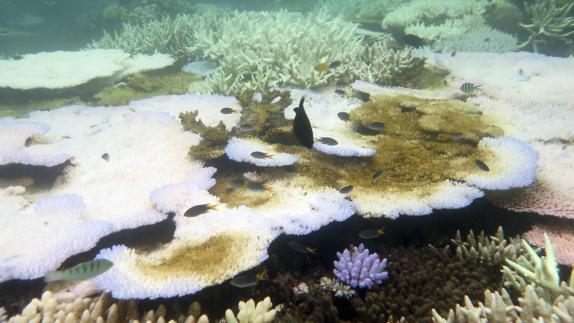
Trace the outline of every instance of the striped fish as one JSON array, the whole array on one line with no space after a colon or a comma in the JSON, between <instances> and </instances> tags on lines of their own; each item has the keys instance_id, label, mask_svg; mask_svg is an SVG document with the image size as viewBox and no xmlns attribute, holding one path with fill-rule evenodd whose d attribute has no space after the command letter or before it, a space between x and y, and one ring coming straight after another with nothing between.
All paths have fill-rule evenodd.
<instances>
[{"instance_id":1,"label":"striped fish","mask_svg":"<svg viewBox=\"0 0 574 323\"><path fill-rule=\"evenodd\" d=\"M476 84L466 82L461 85L460 88L461 91L467 94L470 94L474 92L481 87L479 86L481 85L474 85Z\"/></svg>"},{"instance_id":2,"label":"striped fish","mask_svg":"<svg viewBox=\"0 0 574 323\"><path fill-rule=\"evenodd\" d=\"M92 278L101 274L107 271L113 266L112 262L106 259L97 259L85 262L84 262L65 270L49 272L44 277L46 282L59 281L63 280L66 281L80 281Z\"/></svg>"}]
</instances>

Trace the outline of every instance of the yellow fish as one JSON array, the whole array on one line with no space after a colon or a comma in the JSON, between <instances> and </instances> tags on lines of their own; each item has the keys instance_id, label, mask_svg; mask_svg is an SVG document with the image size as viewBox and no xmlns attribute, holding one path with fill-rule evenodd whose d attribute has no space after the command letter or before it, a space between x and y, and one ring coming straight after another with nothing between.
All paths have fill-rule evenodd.
<instances>
[{"instance_id":1,"label":"yellow fish","mask_svg":"<svg viewBox=\"0 0 574 323\"><path fill-rule=\"evenodd\" d=\"M320 72L324 72L328 70L329 70L329 64L327 63L318 63L314 68L315 71Z\"/></svg>"}]
</instances>

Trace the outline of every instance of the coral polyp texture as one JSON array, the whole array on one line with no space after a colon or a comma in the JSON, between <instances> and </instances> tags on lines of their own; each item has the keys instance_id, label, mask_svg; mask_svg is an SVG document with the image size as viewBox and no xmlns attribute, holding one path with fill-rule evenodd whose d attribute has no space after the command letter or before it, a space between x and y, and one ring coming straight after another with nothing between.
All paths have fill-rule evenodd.
<instances>
[{"instance_id":1,"label":"coral polyp texture","mask_svg":"<svg viewBox=\"0 0 574 323\"><path fill-rule=\"evenodd\" d=\"M342 252L337 252L338 261L334 261L334 266L333 273L340 281L354 288L371 288L372 286L381 284L388 278L388 274L385 270L387 263L387 258L381 259L376 252L371 254L361 243L358 247L352 246L351 249L346 249Z\"/></svg>"}]
</instances>

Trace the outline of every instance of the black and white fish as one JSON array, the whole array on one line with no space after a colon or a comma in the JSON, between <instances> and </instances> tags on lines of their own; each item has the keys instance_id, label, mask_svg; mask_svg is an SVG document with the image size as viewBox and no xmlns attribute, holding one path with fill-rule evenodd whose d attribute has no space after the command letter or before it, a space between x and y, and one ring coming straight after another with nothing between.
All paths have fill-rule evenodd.
<instances>
[{"instance_id":1,"label":"black and white fish","mask_svg":"<svg viewBox=\"0 0 574 323\"><path fill-rule=\"evenodd\" d=\"M334 146L338 145L338 143L335 139L328 137L319 137L317 141L321 142L323 144L330 146Z\"/></svg>"},{"instance_id":2,"label":"black and white fish","mask_svg":"<svg viewBox=\"0 0 574 323\"><path fill-rule=\"evenodd\" d=\"M460 86L460 90L465 93L467 94L471 94L473 93L480 88L480 85L476 85L472 83L466 82Z\"/></svg>"},{"instance_id":3,"label":"black and white fish","mask_svg":"<svg viewBox=\"0 0 574 323\"><path fill-rule=\"evenodd\" d=\"M111 268L113 264L110 260L104 259L96 259L90 261L84 262L65 270L57 271L50 272L45 275L44 279L46 282L59 281L80 281L92 278L101 274L105 272Z\"/></svg>"},{"instance_id":4,"label":"black and white fish","mask_svg":"<svg viewBox=\"0 0 574 323\"><path fill-rule=\"evenodd\" d=\"M268 159L272 157L272 155L264 152L259 151L255 151L251 153L250 156L257 159Z\"/></svg>"},{"instance_id":5,"label":"black and white fish","mask_svg":"<svg viewBox=\"0 0 574 323\"><path fill-rule=\"evenodd\" d=\"M349 116L350 117L349 113L345 112L340 112L338 113L337 114L338 118L343 121L346 122L350 121L349 120Z\"/></svg>"}]
</instances>

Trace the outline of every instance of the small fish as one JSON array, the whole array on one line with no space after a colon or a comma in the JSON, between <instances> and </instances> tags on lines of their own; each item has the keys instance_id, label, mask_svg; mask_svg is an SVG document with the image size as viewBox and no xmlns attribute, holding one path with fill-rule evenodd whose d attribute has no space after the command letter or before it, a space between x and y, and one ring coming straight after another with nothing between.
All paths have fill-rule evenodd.
<instances>
[{"instance_id":1,"label":"small fish","mask_svg":"<svg viewBox=\"0 0 574 323\"><path fill-rule=\"evenodd\" d=\"M338 143L335 139L328 137L322 137L318 139L318 141L326 145L333 146L338 145Z\"/></svg>"},{"instance_id":2,"label":"small fish","mask_svg":"<svg viewBox=\"0 0 574 323\"><path fill-rule=\"evenodd\" d=\"M368 125L368 128L375 131L379 131L379 132L384 130L384 123L380 122L373 122Z\"/></svg>"},{"instance_id":3,"label":"small fish","mask_svg":"<svg viewBox=\"0 0 574 323\"><path fill-rule=\"evenodd\" d=\"M231 181L230 184L232 187L238 188L243 186L245 182L245 180L241 177L240 177Z\"/></svg>"},{"instance_id":4,"label":"small fish","mask_svg":"<svg viewBox=\"0 0 574 323\"><path fill-rule=\"evenodd\" d=\"M353 189L353 186L351 185L347 185L339 189L339 192L342 194L346 194L350 193Z\"/></svg>"},{"instance_id":5,"label":"small fish","mask_svg":"<svg viewBox=\"0 0 574 323\"><path fill-rule=\"evenodd\" d=\"M281 96L278 96L276 97L269 102L272 104L274 104L279 102L280 100L281 102Z\"/></svg>"},{"instance_id":6,"label":"small fish","mask_svg":"<svg viewBox=\"0 0 574 323\"><path fill-rule=\"evenodd\" d=\"M337 114L338 118L343 121L346 122L348 122L350 117L349 113L345 112L340 112L338 113Z\"/></svg>"},{"instance_id":7,"label":"small fish","mask_svg":"<svg viewBox=\"0 0 574 323\"><path fill-rule=\"evenodd\" d=\"M475 165L481 170L486 172L490 170L489 168L483 161L476 159L474 162Z\"/></svg>"},{"instance_id":8,"label":"small fish","mask_svg":"<svg viewBox=\"0 0 574 323\"><path fill-rule=\"evenodd\" d=\"M402 37L402 41L406 44L413 47L417 48L422 46L426 44L426 41L423 39L415 35L411 34L406 34Z\"/></svg>"},{"instance_id":9,"label":"small fish","mask_svg":"<svg viewBox=\"0 0 574 323\"><path fill-rule=\"evenodd\" d=\"M33 141L33 137L28 137L25 141L25 147L30 147L32 145Z\"/></svg>"},{"instance_id":10,"label":"small fish","mask_svg":"<svg viewBox=\"0 0 574 323\"><path fill-rule=\"evenodd\" d=\"M24 57L25 56L21 55L16 54L18 55L13 55L12 58L14 60L20 60L24 58Z\"/></svg>"},{"instance_id":11,"label":"small fish","mask_svg":"<svg viewBox=\"0 0 574 323\"><path fill-rule=\"evenodd\" d=\"M101 155L101 158L105 160L107 162L109 161L110 157L111 156L107 153L105 153Z\"/></svg>"},{"instance_id":12,"label":"small fish","mask_svg":"<svg viewBox=\"0 0 574 323\"><path fill-rule=\"evenodd\" d=\"M247 188L251 191L256 192L270 191L271 189L265 186L263 183L259 182L250 182L247 184Z\"/></svg>"},{"instance_id":13,"label":"small fish","mask_svg":"<svg viewBox=\"0 0 574 323\"><path fill-rule=\"evenodd\" d=\"M455 57L457 53L457 51L455 50L453 50L450 55L451 57Z\"/></svg>"},{"instance_id":14,"label":"small fish","mask_svg":"<svg viewBox=\"0 0 574 323\"><path fill-rule=\"evenodd\" d=\"M42 3L47 6L51 6L56 4L56 1L52 0L44 0Z\"/></svg>"},{"instance_id":15,"label":"small fish","mask_svg":"<svg viewBox=\"0 0 574 323\"><path fill-rule=\"evenodd\" d=\"M85 262L84 262L65 270L57 271L50 272L46 274L44 278L45 282L59 281L63 280L68 281L80 281L92 278L101 274L107 271L113 266L112 262L106 259L97 259Z\"/></svg>"},{"instance_id":16,"label":"small fish","mask_svg":"<svg viewBox=\"0 0 574 323\"><path fill-rule=\"evenodd\" d=\"M297 241L290 241L288 244L291 249L300 253L309 254L316 254L316 249L308 247Z\"/></svg>"},{"instance_id":17,"label":"small fish","mask_svg":"<svg viewBox=\"0 0 574 323\"><path fill-rule=\"evenodd\" d=\"M370 94L365 92L359 91L355 91L354 94L355 97L364 102L366 102L370 100Z\"/></svg>"},{"instance_id":18,"label":"small fish","mask_svg":"<svg viewBox=\"0 0 574 323\"><path fill-rule=\"evenodd\" d=\"M416 107L415 106L405 105L400 105L401 110L401 114L402 113L414 112L416 109Z\"/></svg>"},{"instance_id":19,"label":"small fish","mask_svg":"<svg viewBox=\"0 0 574 323\"><path fill-rule=\"evenodd\" d=\"M258 280L256 274L250 273L243 273L237 275L231 279L230 284L235 287L240 288L246 288L255 286L258 284Z\"/></svg>"},{"instance_id":20,"label":"small fish","mask_svg":"<svg viewBox=\"0 0 574 323\"><path fill-rule=\"evenodd\" d=\"M373 182L377 182L383 175L383 171L382 170L378 170L380 171L376 171L373 175L372 178Z\"/></svg>"},{"instance_id":21,"label":"small fish","mask_svg":"<svg viewBox=\"0 0 574 323\"><path fill-rule=\"evenodd\" d=\"M358 236L362 239L368 240L373 239L380 237L384 234L384 228L379 228L381 229L369 229L363 230L359 232Z\"/></svg>"},{"instance_id":22,"label":"small fish","mask_svg":"<svg viewBox=\"0 0 574 323\"><path fill-rule=\"evenodd\" d=\"M329 68L329 64L327 63L320 63L316 65L315 64L314 70L318 72L324 72L328 70Z\"/></svg>"},{"instance_id":23,"label":"small fish","mask_svg":"<svg viewBox=\"0 0 574 323\"><path fill-rule=\"evenodd\" d=\"M187 210L185 211L184 216L189 217L194 217L208 212L211 210L215 210L217 206L218 205L212 204L199 204L201 205L196 205L191 207Z\"/></svg>"},{"instance_id":24,"label":"small fish","mask_svg":"<svg viewBox=\"0 0 574 323\"><path fill-rule=\"evenodd\" d=\"M334 69L342 65L342 62L340 61L335 61L331 62L328 66L330 69Z\"/></svg>"},{"instance_id":25,"label":"small fish","mask_svg":"<svg viewBox=\"0 0 574 323\"><path fill-rule=\"evenodd\" d=\"M346 93L345 91L340 89L336 89L334 92L336 93L334 94L341 95L345 95Z\"/></svg>"},{"instance_id":26,"label":"small fish","mask_svg":"<svg viewBox=\"0 0 574 323\"><path fill-rule=\"evenodd\" d=\"M465 93L468 94L470 94L474 92L481 87L479 86L481 85L476 85L471 83L465 82L460 86L460 90Z\"/></svg>"},{"instance_id":27,"label":"small fish","mask_svg":"<svg viewBox=\"0 0 574 323\"><path fill-rule=\"evenodd\" d=\"M295 136L299 141L302 145L310 149L312 148L314 141L313 132L310 121L305 111L303 106L305 97L302 97L298 107L293 109L296 114L293 123L293 132Z\"/></svg>"},{"instance_id":28,"label":"small fish","mask_svg":"<svg viewBox=\"0 0 574 323\"><path fill-rule=\"evenodd\" d=\"M236 113L237 111L237 110L227 107L225 107L220 110L220 112L223 114L229 114Z\"/></svg>"},{"instance_id":29,"label":"small fish","mask_svg":"<svg viewBox=\"0 0 574 323\"><path fill-rule=\"evenodd\" d=\"M250 132L253 131L253 126L247 123L242 123L244 124L240 124L239 127L242 131L246 132Z\"/></svg>"},{"instance_id":30,"label":"small fish","mask_svg":"<svg viewBox=\"0 0 574 323\"><path fill-rule=\"evenodd\" d=\"M267 159L272 157L272 155L264 152L259 151L255 151L250 154L251 156L252 157L258 159Z\"/></svg>"}]
</instances>

